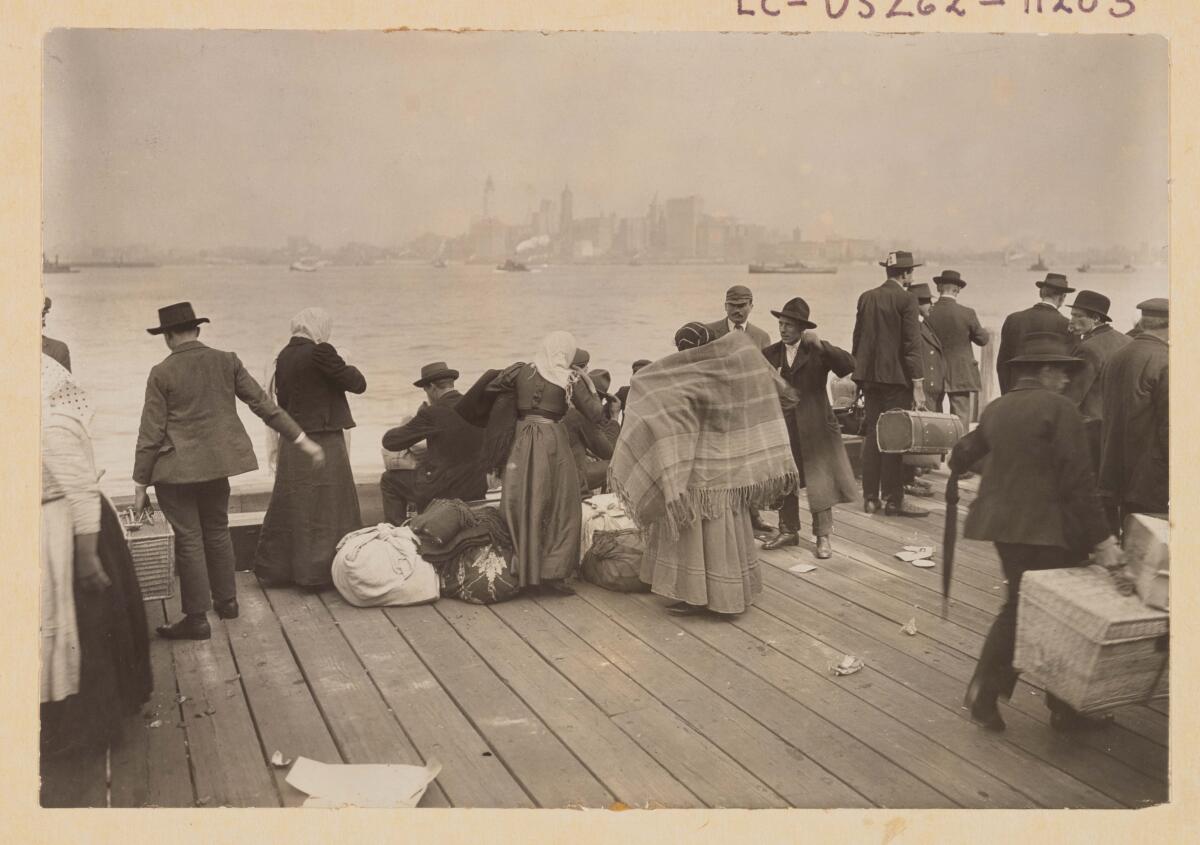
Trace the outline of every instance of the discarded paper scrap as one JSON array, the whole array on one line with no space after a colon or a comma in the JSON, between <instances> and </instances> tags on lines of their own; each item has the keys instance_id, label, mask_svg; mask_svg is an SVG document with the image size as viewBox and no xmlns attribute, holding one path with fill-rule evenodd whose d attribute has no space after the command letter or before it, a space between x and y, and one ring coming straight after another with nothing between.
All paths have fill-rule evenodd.
<instances>
[{"instance_id":1,"label":"discarded paper scrap","mask_svg":"<svg viewBox=\"0 0 1200 845\"><path fill-rule=\"evenodd\" d=\"M803 574L814 571L818 568L812 564L801 563L790 567L788 571L797 574Z\"/></svg>"},{"instance_id":2,"label":"discarded paper scrap","mask_svg":"<svg viewBox=\"0 0 1200 845\"><path fill-rule=\"evenodd\" d=\"M309 796L302 806L309 807L411 808L417 805L429 785L437 776L441 769L441 763L432 758L426 766L391 764L326 764L299 756L286 777L288 783Z\"/></svg>"},{"instance_id":3,"label":"discarded paper scrap","mask_svg":"<svg viewBox=\"0 0 1200 845\"><path fill-rule=\"evenodd\" d=\"M850 655L845 655L841 662L831 667L832 673L839 676L852 674L862 669L864 664L861 660Z\"/></svg>"},{"instance_id":4,"label":"discarded paper scrap","mask_svg":"<svg viewBox=\"0 0 1200 845\"><path fill-rule=\"evenodd\" d=\"M904 546L901 551L895 553L895 557L903 561L913 563L916 565L925 565L918 562L932 558L935 550L933 546Z\"/></svg>"},{"instance_id":5,"label":"discarded paper scrap","mask_svg":"<svg viewBox=\"0 0 1200 845\"><path fill-rule=\"evenodd\" d=\"M271 760L271 765L277 768L284 768L292 764L291 758L285 759L280 751L276 750L272 755Z\"/></svg>"},{"instance_id":6,"label":"discarded paper scrap","mask_svg":"<svg viewBox=\"0 0 1200 845\"><path fill-rule=\"evenodd\" d=\"M915 618L911 618L901 629L901 632L909 636L914 636L918 633Z\"/></svg>"}]
</instances>

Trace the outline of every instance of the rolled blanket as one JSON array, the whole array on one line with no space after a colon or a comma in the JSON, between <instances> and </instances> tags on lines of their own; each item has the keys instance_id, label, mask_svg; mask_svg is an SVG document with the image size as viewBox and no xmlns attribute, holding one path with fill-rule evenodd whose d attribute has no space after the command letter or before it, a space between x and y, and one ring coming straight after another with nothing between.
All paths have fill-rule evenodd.
<instances>
[{"instance_id":1,"label":"rolled blanket","mask_svg":"<svg viewBox=\"0 0 1200 845\"><path fill-rule=\"evenodd\" d=\"M463 529L477 524L477 516L463 501L456 499L434 499L423 512L409 521L408 526L421 540L429 539L440 545L446 545Z\"/></svg>"}]
</instances>

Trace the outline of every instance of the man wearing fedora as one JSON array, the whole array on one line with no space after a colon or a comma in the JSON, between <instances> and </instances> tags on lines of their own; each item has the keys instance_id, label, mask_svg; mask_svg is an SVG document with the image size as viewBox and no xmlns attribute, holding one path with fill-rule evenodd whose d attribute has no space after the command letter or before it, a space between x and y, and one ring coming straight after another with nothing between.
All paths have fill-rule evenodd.
<instances>
[{"instance_id":1,"label":"man wearing fedora","mask_svg":"<svg viewBox=\"0 0 1200 845\"><path fill-rule=\"evenodd\" d=\"M1089 451L1093 459L1093 468L1099 472L1103 404L1101 387L1103 374L1112 355L1131 342L1131 338L1112 328L1108 314L1110 306L1109 298L1095 291L1080 290L1070 308L1069 332L1080 338L1073 353L1084 361L1063 393L1077 404L1088 432Z\"/></svg>"},{"instance_id":2,"label":"man wearing fedora","mask_svg":"<svg viewBox=\"0 0 1200 845\"><path fill-rule=\"evenodd\" d=\"M323 462L323 452L288 414L279 408L245 369L236 354L211 348L198 341L200 324L209 322L208 318L196 317L191 303L183 302L158 309L159 325L147 330L151 335L162 335L171 353L149 371L132 475L135 483L134 510L140 513L148 509L147 486L154 485L160 509L175 531L176 565L179 573L183 619L157 629L161 636L171 639L209 639L208 609L214 608L220 618L237 618L234 550L228 527L229 477L252 471L258 466L250 440L236 412L236 399L240 399L266 424L307 453L316 464Z\"/></svg>"},{"instance_id":3,"label":"man wearing fedora","mask_svg":"<svg viewBox=\"0 0 1200 845\"><path fill-rule=\"evenodd\" d=\"M1129 513L1167 514L1169 509L1169 302L1166 298L1152 298L1137 305L1141 315L1138 335L1110 356L1101 379L1103 427L1100 466L1100 486L1111 503L1119 509L1120 525Z\"/></svg>"},{"instance_id":4,"label":"man wearing fedora","mask_svg":"<svg viewBox=\"0 0 1200 845\"><path fill-rule=\"evenodd\" d=\"M71 370L70 355L68 346L65 342L48 337L42 334L42 352L56 361L69 371ZM41 318L43 330L46 325L46 319L51 309L52 301L47 295L44 300Z\"/></svg>"},{"instance_id":5,"label":"man wearing fedora","mask_svg":"<svg viewBox=\"0 0 1200 845\"><path fill-rule=\"evenodd\" d=\"M413 470L386 470L380 482L385 521L398 525L405 521L408 503L413 503L420 512L435 498L474 500L483 498L487 491L486 471L481 462L483 430L472 425L455 412L455 407L463 396L454 388L459 372L438 361L424 366L414 386L424 389L427 400L409 422L384 433L382 447L391 451L402 451L424 441L428 447Z\"/></svg>"},{"instance_id":6,"label":"man wearing fedora","mask_svg":"<svg viewBox=\"0 0 1200 845\"><path fill-rule=\"evenodd\" d=\"M1070 355L1070 339L1065 333L1055 331L1026 334L1020 353L1009 360L1013 378L1008 392L985 407L978 428L957 443L950 458L951 469L960 471L985 460L978 496L971 504L964 526L964 538L994 542L1008 586L1006 600L987 635L964 701L974 721L988 730L1001 731L1006 727L997 707L999 697L1011 697L1018 675L1012 666L1021 580L1025 572L1081 565L1091 552L1100 564L1115 565L1120 551L1108 526L1086 444L1083 421L1073 402L1060 393L1084 361ZM1046 698L1055 730L1066 731L1102 726L1103 721L1084 717L1049 693Z\"/></svg>"},{"instance_id":7,"label":"man wearing fedora","mask_svg":"<svg viewBox=\"0 0 1200 845\"><path fill-rule=\"evenodd\" d=\"M1002 324L1000 344L996 357L997 374L1001 395L1009 390L1013 382L1007 363L1021 350L1025 335L1034 332L1058 332L1065 335L1069 333L1068 320L1059 311L1065 300L1066 294L1074 292L1074 288L1068 286L1066 276L1056 273L1048 273L1045 279L1035 283L1040 292L1040 301L1029 308L1009 315Z\"/></svg>"},{"instance_id":8,"label":"man wearing fedora","mask_svg":"<svg viewBox=\"0 0 1200 845\"><path fill-rule=\"evenodd\" d=\"M925 407L924 377L918 303L903 285L911 283L913 270L919 266L909 251L893 251L881 265L886 270L886 280L882 285L864 292L858 299L852 351L855 364L853 379L863 389L865 409L862 455L862 485L865 511L872 514L881 509L881 492L886 516L926 517L928 512L905 504L902 457L897 454L881 455L876 439L876 426L880 415L886 410Z\"/></svg>"},{"instance_id":9,"label":"man wearing fedora","mask_svg":"<svg viewBox=\"0 0 1200 845\"><path fill-rule=\"evenodd\" d=\"M933 279L939 295L924 322L941 343L945 369L945 394L949 399L950 412L959 417L963 424L963 432L967 431L973 418L975 401L982 384L979 369L971 344L983 347L988 341L988 332L982 327L975 310L959 304L958 298L967 284L958 271L947 269ZM932 410L942 412L941 396L929 405Z\"/></svg>"},{"instance_id":10,"label":"man wearing fedora","mask_svg":"<svg viewBox=\"0 0 1200 845\"><path fill-rule=\"evenodd\" d=\"M828 400L827 385L830 371L841 377L853 372L855 361L849 353L820 339L810 318L810 308L803 298L797 297L788 301L781 310L770 312L778 319L781 341L762 350L769 363L799 395L799 403L783 412L787 425L792 453L800 478L797 486L805 488L816 546L816 557L824 559L831 557L832 509L834 504L853 501L856 495L854 476L844 447L839 426ZM764 542L764 550L800 545L799 489L786 496L780 509L778 534Z\"/></svg>"},{"instance_id":11,"label":"man wearing fedora","mask_svg":"<svg viewBox=\"0 0 1200 845\"><path fill-rule=\"evenodd\" d=\"M753 295L748 287L738 284L728 288L725 302L726 318L706 324L714 340L733 331L745 331L761 349L771 344L771 340L767 332L749 322L749 316L753 308Z\"/></svg>"}]
</instances>

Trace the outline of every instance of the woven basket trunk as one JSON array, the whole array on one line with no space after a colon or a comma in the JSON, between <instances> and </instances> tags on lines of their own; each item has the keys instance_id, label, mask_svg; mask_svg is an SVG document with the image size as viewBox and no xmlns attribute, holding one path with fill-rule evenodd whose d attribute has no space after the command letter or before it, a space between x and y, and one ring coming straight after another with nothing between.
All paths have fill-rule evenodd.
<instances>
[{"instance_id":1,"label":"woven basket trunk","mask_svg":"<svg viewBox=\"0 0 1200 845\"><path fill-rule=\"evenodd\" d=\"M144 601L165 599L173 596L175 576L175 549L173 528L161 513L156 513L137 530L131 530L128 524L124 526L125 536L133 560L135 572Z\"/></svg>"},{"instance_id":2,"label":"woven basket trunk","mask_svg":"<svg viewBox=\"0 0 1200 845\"><path fill-rule=\"evenodd\" d=\"M1085 714L1168 696L1168 614L1142 605L1136 596L1122 596L1107 573L1094 567L1028 572L1022 577L1014 667L1036 674L1050 692Z\"/></svg>"}]
</instances>

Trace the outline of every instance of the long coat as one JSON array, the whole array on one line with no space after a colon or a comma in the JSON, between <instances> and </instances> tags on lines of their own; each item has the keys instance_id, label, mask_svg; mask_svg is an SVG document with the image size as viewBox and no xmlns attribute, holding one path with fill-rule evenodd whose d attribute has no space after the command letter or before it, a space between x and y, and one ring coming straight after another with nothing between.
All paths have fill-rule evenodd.
<instances>
[{"instance_id":1,"label":"long coat","mask_svg":"<svg viewBox=\"0 0 1200 845\"><path fill-rule=\"evenodd\" d=\"M1103 434L1100 470L1100 487L1119 504L1135 504L1157 513L1168 513L1169 497L1169 403L1168 342L1144 332L1111 356L1102 378L1103 414Z\"/></svg>"},{"instance_id":2,"label":"long coat","mask_svg":"<svg viewBox=\"0 0 1200 845\"><path fill-rule=\"evenodd\" d=\"M275 385L278 404L307 432L322 432L344 430L355 426L345 394L347 392L360 394L366 391L366 379L358 369L347 364L329 343L318 344L307 338L293 336L277 358L275 373Z\"/></svg>"},{"instance_id":3,"label":"long coat","mask_svg":"<svg viewBox=\"0 0 1200 845\"><path fill-rule=\"evenodd\" d=\"M747 321L744 330L760 348L764 349L771 344L770 336L765 330ZM730 330L727 317L705 325L712 334L714 340L728 334Z\"/></svg>"},{"instance_id":4,"label":"long coat","mask_svg":"<svg viewBox=\"0 0 1200 845\"><path fill-rule=\"evenodd\" d=\"M1075 402L1086 420L1103 420L1102 379L1109 360L1115 352L1129 344L1132 339L1117 331L1108 324L1101 324L1081 340L1075 350L1075 355L1083 359L1085 364L1072 373L1070 382L1062 393Z\"/></svg>"},{"instance_id":5,"label":"long coat","mask_svg":"<svg viewBox=\"0 0 1200 845\"><path fill-rule=\"evenodd\" d=\"M997 376L1001 393L1005 393L1012 387L1012 376L1008 362L1021 354L1024 339L1027 334L1034 332L1057 332L1069 335L1069 321L1054 306L1044 302L1040 302L1027 309L1010 314L1005 320L1002 327L1000 344L996 357Z\"/></svg>"},{"instance_id":6,"label":"long coat","mask_svg":"<svg viewBox=\"0 0 1200 845\"><path fill-rule=\"evenodd\" d=\"M486 473L481 454L484 435L483 430L470 424L455 410L463 395L453 390L440 397L431 405L425 403L409 422L386 432L381 443L389 451L403 451L425 440L427 448L417 467L412 488L420 501L444 498L471 500L482 498L487 490Z\"/></svg>"},{"instance_id":7,"label":"long coat","mask_svg":"<svg viewBox=\"0 0 1200 845\"><path fill-rule=\"evenodd\" d=\"M972 345L985 346L989 334L982 328L975 310L960 304L951 296L941 296L933 306L925 322L942 344L946 372L944 393L978 392L981 388L981 379L978 364L973 354Z\"/></svg>"},{"instance_id":8,"label":"long coat","mask_svg":"<svg viewBox=\"0 0 1200 845\"><path fill-rule=\"evenodd\" d=\"M841 430L830 405L827 392L828 375L831 371L842 377L854 371L855 360L848 352L823 341L818 349L801 344L792 366L787 368L784 344L780 342L768 346L763 352L769 363L799 393L799 403L791 410L785 410L793 457L800 474L799 486L806 487L810 511L816 512L827 509L835 504L855 501L859 492L843 443Z\"/></svg>"},{"instance_id":9,"label":"long coat","mask_svg":"<svg viewBox=\"0 0 1200 845\"><path fill-rule=\"evenodd\" d=\"M927 395L940 395L946 392L947 375L943 344L926 321L922 321L921 326L922 354L924 371L924 387Z\"/></svg>"},{"instance_id":10,"label":"long coat","mask_svg":"<svg viewBox=\"0 0 1200 845\"><path fill-rule=\"evenodd\" d=\"M858 299L853 338L854 380L859 383L873 383L908 386L924 377L917 299L894 280L889 280L879 286L864 292Z\"/></svg>"}]
</instances>

